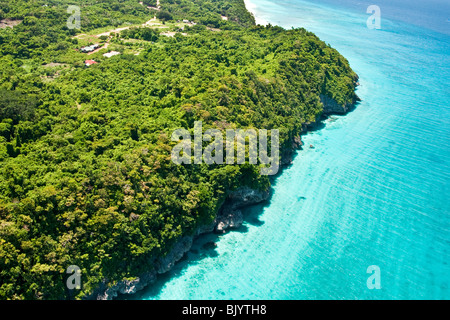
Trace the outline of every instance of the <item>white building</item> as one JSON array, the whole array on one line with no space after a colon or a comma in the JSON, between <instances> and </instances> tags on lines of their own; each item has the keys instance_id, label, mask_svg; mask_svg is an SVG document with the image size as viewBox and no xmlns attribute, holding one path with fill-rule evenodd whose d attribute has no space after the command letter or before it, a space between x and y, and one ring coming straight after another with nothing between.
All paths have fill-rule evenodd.
<instances>
[{"instance_id":1,"label":"white building","mask_svg":"<svg viewBox=\"0 0 450 320\"><path fill-rule=\"evenodd\" d=\"M112 57L113 56L121 54L120 52L115 51L111 51L102 55L108 58Z\"/></svg>"}]
</instances>

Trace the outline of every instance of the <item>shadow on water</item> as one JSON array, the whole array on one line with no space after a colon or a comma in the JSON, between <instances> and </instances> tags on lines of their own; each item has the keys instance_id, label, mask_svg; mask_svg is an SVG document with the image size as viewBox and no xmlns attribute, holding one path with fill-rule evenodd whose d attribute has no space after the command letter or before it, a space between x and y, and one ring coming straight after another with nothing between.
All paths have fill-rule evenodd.
<instances>
[{"instance_id":1,"label":"shadow on water","mask_svg":"<svg viewBox=\"0 0 450 320\"><path fill-rule=\"evenodd\" d=\"M202 235L195 239L190 251L185 254L174 266L171 270L163 274L158 275L156 281L143 290L131 295L120 295L116 298L119 300L134 300L153 299L158 296L166 283L172 279L182 275L188 267L196 264L206 258L214 258L218 256L216 249L216 242L219 241L222 235L212 233L208 234Z\"/></svg>"},{"instance_id":2,"label":"shadow on water","mask_svg":"<svg viewBox=\"0 0 450 320\"><path fill-rule=\"evenodd\" d=\"M261 226L265 223L259 219L265 207L269 206L270 198L268 200L256 205L251 206L241 209L244 216L244 223L241 227L228 230L225 234L210 233L201 235L194 240L191 250L184 255L181 260L178 261L171 270L166 273L157 276L157 280L143 290L131 295L127 295L119 294L116 299L121 300L133 300L154 299L159 295L167 282L174 278L181 276L189 266L192 266L198 263L204 259L217 257L219 255L216 249L218 241L225 235L232 232L246 233L249 230L248 225L257 226Z\"/></svg>"},{"instance_id":3,"label":"shadow on water","mask_svg":"<svg viewBox=\"0 0 450 320\"><path fill-rule=\"evenodd\" d=\"M311 132L314 132L319 131L325 128L327 122L332 122L336 121L339 117L346 116L356 110L356 108L361 104L360 100L349 106L347 111L344 115L344 113L338 113L322 114L320 118L317 122L309 124L307 127L307 131L306 131L301 134L302 136L306 135Z\"/></svg>"},{"instance_id":4,"label":"shadow on water","mask_svg":"<svg viewBox=\"0 0 450 320\"><path fill-rule=\"evenodd\" d=\"M156 281L143 290L133 295L125 295L119 294L117 299L122 300L133 300L152 299L157 297L167 282L174 278L181 276L189 266L192 266L207 258L214 258L219 255L216 250L217 243L225 234L208 233L200 236L195 239L191 250L184 255L174 266L171 270L164 274L158 275ZM299 155L299 151L303 150L304 145L290 155L292 161L285 165L281 166L279 172L275 175L270 177L272 188L269 199L261 203L240 209L244 217L244 223L241 227L228 230L227 233L232 232L246 233L249 229L248 225L259 227L265 223L260 218L261 215L270 204L273 194L273 190L277 183L277 179L281 174L289 171L294 159ZM334 115L324 116L316 123L308 127L308 131L303 133L303 135L326 128L326 120L331 121L335 121ZM356 106L354 106L348 112L352 112ZM299 200L307 199L304 197L299 197Z\"/></svg>"}]
</instances>

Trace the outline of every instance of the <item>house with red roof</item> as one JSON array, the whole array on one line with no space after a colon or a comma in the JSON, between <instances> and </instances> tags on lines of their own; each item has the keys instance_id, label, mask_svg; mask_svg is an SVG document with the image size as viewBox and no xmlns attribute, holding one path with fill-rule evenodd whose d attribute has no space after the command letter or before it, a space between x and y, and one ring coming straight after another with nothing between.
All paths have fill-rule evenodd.
<instances>
[{"instance_id":1,"label":"house with red roof","mask_svg":"<svg viewBox=\"0 0 450 320\"><path fill-rule=\"evenodd\" d=\"M85 60L85 66L89 66L95 64L97 64L97 62L93 60Z\"/></svg>"}]
</instances>

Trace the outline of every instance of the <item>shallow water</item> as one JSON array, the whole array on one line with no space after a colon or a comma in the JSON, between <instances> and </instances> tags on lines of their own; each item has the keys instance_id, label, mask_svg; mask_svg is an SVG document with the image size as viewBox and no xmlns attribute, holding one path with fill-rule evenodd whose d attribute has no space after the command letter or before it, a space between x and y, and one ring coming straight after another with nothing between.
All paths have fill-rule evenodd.
<instances>
[{"instance_id":1,"label":"shallow water","mask_svg":"<svg viewBox=\"0 0 450 320\"><path fill-rule=\"evenodd\" d=\"M324 122L325 127L303 137L306 146L313 144L315 149L306 148L298 153L293 165L283 171L273 186L274 192L270 203L246 209L247 220L240 230L220 236L211 235L201 238L187 257L149 289L128 298L137 299L450 299L450 130L449 117L450 79L450 36L404 22L391 21L382 16L382 30L369 30L365 24L369 15L358 5L332 6L329 1L283 1L251 0L258 21L266 21L286 27L306 27L343 54L360 77L359 97L363 100L354 111L345 116L333 116ZM367 267L378 265L381 271L381 290L367 289ZM212 240L217 242L216 249L203 249L202 244Z\"/></svg>"}]
</instances>

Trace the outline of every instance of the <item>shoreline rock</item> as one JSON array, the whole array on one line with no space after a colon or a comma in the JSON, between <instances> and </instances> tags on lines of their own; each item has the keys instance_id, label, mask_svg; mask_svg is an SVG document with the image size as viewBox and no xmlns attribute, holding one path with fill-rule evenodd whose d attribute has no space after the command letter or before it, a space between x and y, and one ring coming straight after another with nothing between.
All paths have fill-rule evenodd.
<instances>
[{"instance_id":1,"label":"shoreline rock","mask_svg":"<svg viewBox=\"0 0 450 320\"><path fill-rule=\"evenodd\" d=\"M320 98L320 99L323 105L323 114L326 115L336 114L345 115L355 107L355 105L360 99L355 93L355 95L352 102L351 103L347 103L344 105L337 103L337 101L321 93ZM358 82L354 84L358 85Z\"/></svg>"},{"instance_id":2,"label":"shoreline rock","mask_svg":"<svg viewBox=\"0 0 450 320\"><path fill-rule=\"evenodd\" d=\"M156 281L158 274L162 274L170 271L173 267L191 248L196 237L205 234L214 232L219 233L225 233L227 229L237 228L243 225L244 219L241 208L257 204L267 200L270 196L270 190L264 191L255 190L248 187L242 187L229 194L226 200L219 210L217 216L212 224L199 228L194 236L186 236L180 239L166 256L155 259L154 269L141 275L133 280L122 280L108 288L108 280L103 281L97 290L85 298L88 300L111 300L121 294L134 294Z\"/></svg>"},{"instance_id":3,"label":"shoreline rock","mask_svg":"<svg viewBox=\"0 0 450 320\"><path fill-rule=\"evenodd\" d=\"M191 248L196 237L209 233L224 233L229 229L238 228L243 225L244 219L243 214L240 209L260 203L269 199L271 194L271 190L260 191L244 186L228 194L227 198L220 208L213 223L199 228L196 232L194 236L186 236L180 239L166 256L157 258L154 264L155 268L139 276L132 280L123 280L118 282L110 287L108 287L108 281L106 278L93 293L85 299L111 300L121 294L134 294L156 281L158 274L162 274L170 271L173 267ZM322 94L320 97L323 105L323 115L335 114L347 114L354 106L359 99L356 95L353 104L340 105L334 100ZM290 164L295 151L303 146L300 134L292 139L291 148L284 150L281 154L280 166L284 166ZM314 123L303 124L302 133L304 133L315 127L321 120L320 116Z\"/></svg>"}]
</instances>

